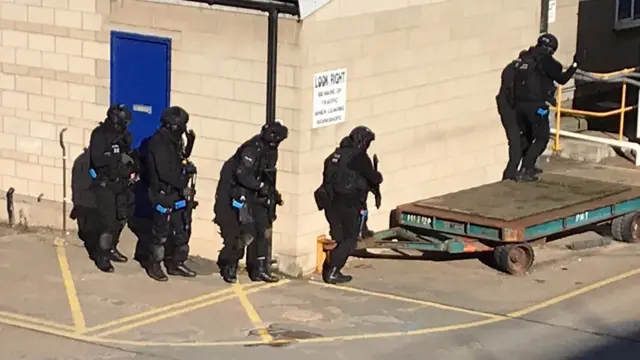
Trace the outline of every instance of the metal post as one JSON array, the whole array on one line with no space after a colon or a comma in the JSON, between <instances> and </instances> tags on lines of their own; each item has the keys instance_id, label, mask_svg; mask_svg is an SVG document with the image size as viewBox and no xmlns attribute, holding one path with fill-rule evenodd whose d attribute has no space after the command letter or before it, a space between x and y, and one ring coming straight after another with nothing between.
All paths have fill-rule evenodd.
<instances>
[{"instance_id":1,"label":"metal post","mask_svg":"<svg viewBox=\"0 0 640 360\"><path fill-rule=\"evenodd\" d=\"M267 74L266 97L266 124L274 123L276 118L276 99L277 77L277 58L278 36L278 23L279 13L277 9L270 9L268 15L268 27L267 60Z\"/></svg>"},{"instance_id":2,"label":"metal post","mask_svg":"<svg viewBox=\"0 0 640 360\"><path fill-rule=\"evenodd\" d=\"M268 27L267 60L267 73L266 96L266 123L271 124L275 123L276 117L276 100L277 78L277 59L278 37L278 22L279 14L278 10L271 8L268 13ZM272 238L270 235L268 239L267 265L270 269L273 263L272 250Z\"/></svg>"},{"instance_id":3,"label":"metal post","mask_svg":"<svg viewBox=\"0 0 640 360\"><path fill-rule=\"evenodd\" d=\"M65 236L69 235L67 229L67 178L66 174L67 170L67 154L66 147L64 143L64 134L67 130L67 128L63 128L59 134L59 143L62 150L62 177L63 189L62 212L62 235Z\"/></svg>"},{"instance_id":4,"label":"metal post","mask_svg":"<svg viewBox=\"0 0 640 360\"><path fill-rule=\"evenodd\" d=\"M548 21L549 9L549 0L541 0L541 9L540 26L539 30L540 34L547 33L549 25Z\"/></svg>"},{"instance_id":5,"label":"metal post","mask_svg":"<svg viewBox=\"0 0 640 360\"><path fill-rule=\"evenodd\" d=\"M639 89L638 96L638 106L636 111L637 115L636 122L636 135L635 142L640 142L640 91ZM635 155L638 156L640 156L640 154Z\"/></svg>"}]
</instances>

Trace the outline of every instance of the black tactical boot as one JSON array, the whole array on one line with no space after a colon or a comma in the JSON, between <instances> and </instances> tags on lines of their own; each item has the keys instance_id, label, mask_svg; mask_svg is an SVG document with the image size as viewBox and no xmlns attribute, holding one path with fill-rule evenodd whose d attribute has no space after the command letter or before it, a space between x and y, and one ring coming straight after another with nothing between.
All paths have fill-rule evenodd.
<instances>
[{"instance_id":1,"label":"black tactical boot","mask_svg":"<svg viewBox=\"0 0 640 360\"><path fill-rule=\"evenodd\" d=\"M533 171L534 174L537 175L541 175L544 171L540 168L536 166L534 166Z\"/></svg>"},{"instance_id":2,"label":"black tactical boot","mask_svg":"<svg viewBox=\"0 0 640 360\"><path fill-rule=\"evenodd\" d=\"M118 247L114 247L111 251L110 256L111 254L111 260L115 262L124 263L126 263L128 260L129 259L116 248Z\"/></svg>"},{"instance_id":3,"label":"black tactical boot","mask_svg":"<svg viewBox=\"0 0 640 360\"><path fill-rule=\"evenodd\" d=\"M255 281L259 281L273 283L277 282L280 280L278 277L271 275L269 270L267 267L266 259L259 259L257 266L251 270L249 274L250 280Z\"/></svg>"},{"instance_id":4,"label":"black tactical boot","mask_svg":"<svg viewBox=\"0 0 640 360\"><path fill-rule=\"evenodd\" d=\"M363 229L361 237L362 239L366 239L372 237L374 234L374 232L367 228L366 228L364 229Z\"/></svg>"},{"instance_id":5,"label":"black tactical boot","mask_svg":"<svg viewBox=\"0 0 640 360\"><path fill-rule=\"evenodd\" d=\"M167 267L167 273L170 275L175 276L190 277L188 278L196 277L197 273L191 269L186 265L183 263L180 263L176 264L172 264L168 266Z\"/></svg>"},{"instance_id":6,"label":"black tactical boot","mask_svg":"<svg viewBox=\"0 0 640 360\"><path fill-rule=\"evenodd\" d=\"M168 277L162 269L161 264L158 262L151 262L147 264L146 263L145 269L148 276L153 279L157 281L163 282L168 281Z\"/></svg>"},{"instance_id":7,"label":"black tactical boot","mask_svg":"<svg viewBox=\"0 0 640 360\"><path fill-rule=\"evenodd\" d=\"M237 265L235 264L231 264L223 267L221 273L222 276L224 281L230 284L233 284L237 282Z\"/></svg>"},{"instance_id":8,"label":"black tactical boot","mask_svg":"<svg viewBox=\"0 0 640 360\"><path fill-rule=\"evenodd\" d=\"M534 170L526 169L521 169L516 177L516 181L521 182L530 182L539 180L539 177L535 174Z\"/></svg>"},{"instance_id":9,"label":"black tactical boot","mask_svg":"<svg viewBox=\"0 0 640 360\"><path fill-rule=\"evenodd\" d=\"M94 262L98 269L104 272L110 273L114 272L114 268L109 258L106 254L97 254L95 259Z\"/></svg>"},{"instance_id":10,"label":"black tactical boot","mask_svg":"<svg viewBox=\"0 0 640 360\"><path fill-rule=\"evenodd\" d=\"M334 284L349 283L352 279L352 277L343 275L337 267L326 267L323 272L323 280L325 283Z\"/></svg>"},{"instance_id":11,"label":"black tactical boot","mask_svg":"<svg viewBox=\"0 0 640 360\"><path fill-rule=\"evenodd\" d=\"M349 282L354 278L350 275L347 275L343 274L341 270L338 270L337 273L338 276L342 278L345 282Z\"/></svg>"}]
</instances>

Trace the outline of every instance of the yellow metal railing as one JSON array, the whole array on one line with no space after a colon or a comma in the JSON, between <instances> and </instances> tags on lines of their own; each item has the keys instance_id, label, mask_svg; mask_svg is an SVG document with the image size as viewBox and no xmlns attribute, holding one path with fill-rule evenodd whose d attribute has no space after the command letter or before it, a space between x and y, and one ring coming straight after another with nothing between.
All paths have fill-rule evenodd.
<instances>
[{"instance_id":1,"label":"yellow metal railing","mask_svg":"<svg viewBox=\"0 0 640 360\"><path fill-rule=\"evenodd\" d=\"M562 114L589 116L599 118L603 118L620 114L619 123L618 139L623 141L623 132L626 112L638 107L634 105L630 106L626 106L627 88L628 84L624 81L622 84L621 104L619 108L610 111L602 112L597 112L574 109L562 109L562 100L563 88L562 86L558 87L556 95L557 107L551 107L555 112L555 134L553 146L553 150L557 151L561 150L560 143L560 130ZM636 68L629 68L609 73L589 73L592 75L603 80L607 80L613 76L627 74L638 70Z\"/></svg>"}]
</instances>

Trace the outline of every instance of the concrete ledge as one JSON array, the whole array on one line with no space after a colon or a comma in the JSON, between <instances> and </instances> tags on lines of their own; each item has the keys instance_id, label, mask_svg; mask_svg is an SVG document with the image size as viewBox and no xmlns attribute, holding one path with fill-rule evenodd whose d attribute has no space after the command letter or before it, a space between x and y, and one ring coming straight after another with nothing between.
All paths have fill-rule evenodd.
<instances>
[{"instance_id":1,"label":"concrete ledge","mask_svg":"<svg viewBox=\"0 0 640 360\"><path fill-rule=\"evenodd\" d=\"M614 148L609 145L575 139L565 138L561 138L560 144L561 150L555 153L555 155L559 156L563 158L581 161L595 162L598 163L608 158L614 157L618 156ZM595 136L605 138L612 138L613 134L595 131L580 131L580 133L591 136ZM545 152L545 155L549 155L554 154L552 149L553 145L553 138L552 138Z\"/></svg>"}]
</instances>

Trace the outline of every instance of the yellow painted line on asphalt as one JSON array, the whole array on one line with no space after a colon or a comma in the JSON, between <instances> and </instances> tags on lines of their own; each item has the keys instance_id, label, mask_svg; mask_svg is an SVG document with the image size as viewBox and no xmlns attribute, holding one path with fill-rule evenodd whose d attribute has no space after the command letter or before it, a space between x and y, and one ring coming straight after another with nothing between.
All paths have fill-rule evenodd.
<instances>
[{"instance_id":1,"label":"yellow painted line on asphalt","mask_svg":"<svg viewBox=\"0 0 640 360\"><path fill-rule=\"evenodd\" d=\"M0 317L8 318L12 318L18 320L32 323L37 324L44 326L61 329L62 330L75 330L74 326L62 324L55 322L25 315L8 312L0 311Z\"/></svg>"},{"instance_id":2,"label":"yellow painted line on asphalt","mask_svg":"<svg viewBox=\"0 0 640 360\"><path fill-rule=\"evenodd\" d=\"M260 336L264 343L269 343L273 341L273 338L268 332L265 328L262 320L255 308L248 298L247 294L239 283L237 283L232 285L232 288L236 296L240 302L246 313L253 325L257 330Z\"/></svg>"},{"instance_id":3,"label":"yellow painted line on asphalt","mask_svg":"<svg viewBox=\"0 0 640 360\"><path fill-rule=\"evenodd\" d=\"M212 299L227 293L233 293L232 289L227 288L225 289L188 299L183 300L175 303L157 308L155 308L133 315L110 321L88 328L85 333L89 333L108 328L155 315L163 313L167 313L176 308L183 308L189 305ZM244 286L248 288L257 286L257 284L249 284Z\"/></svg>"},{"instance_id":4,"label":"yellow painted line on asphalt","mask_svg":"<svg viewBox=\"0 0 640 360\"><path fill-rule=\"evenodd\" d=\"M489 318L502 318L506 316L473 310L428 301L390 294L386 293L360 289L351 287L328 284L322 282L310 280L308 283L314 285L350 292L382 298L421 305L440 309L444 310L457 312Z\"/></svg>"},{"instance_id":5,"label":"yellow painted line on asphalt","mask_svg":"<svg viewBox=\"0 0 640 360\"><path fill-rule=\"evenodd\" d=\"M95 337L104 337L127 331L146 325L151 324L173 317L177 316L203 308L219 303L236 298L237 294L233 294L215 298L214 299L177 309L143 320L109 330L96 334ZM251 288L245 291L245 294L254 293L270 288L283 285L289 282L289 280L285 280L278 283L267 284Z\"/></svg>"},{"instance_id":6,"label":"yellow painted line on asphalt","mask_svg":"<svg viewBox=\"0 0 640 360\"><path fill-rule=\"evenodd\" d=\"M466 323L407 331L362 334L291 340L274 340L269 344L284 344L294 342L298 344L313 343L325 343L343 341L364 340L419 335L467 329L501 322L512 319L517 319L523 316L552 306L586 293L623 280L640 273L640 268L599 281L588 286L575 290L540 303L500 317L481 320ZM63 337L87 342L116 345L150 347L183 347L187 348L225 346L243 346L264 344L263 340L253 341L207 341L185 342L162 342L109 339L96 336L88 336L68 331L64 331L43 326L0 317L0 323L33 330ZM246 293L256 292L268 287L283 285L284 281L279 283L271 284L247 290ZM224 297L229 299L236 298L235 294ZM222 302L220 297L209 302Z\"/></svg>"},{"instance_id":7,"label":"yellow painted line on asphalt","mask_svg":"<svg viewBox=\"0 0 640 360\"><path fill-rule=\"evenodd\" d=\"M68 300L76 332L81 333L86 331L86 322L83 314L73 278L69 265L64 244L64 240L57 238L54 241L55 246L60 269Z\"/></svg>"},{"instance_id":8,"label":"yellow painted line on asphalt","mask_svg":"<svg viewBox=\"0 0 640 360\"><path fill-rule=\"evenodd\" d=\"M636 275L640 274L640 268L638 268L600 281L595 283L553 298L548 300L508 314L506 315L513 318L518 318L541 309L547 308L561 302L591 291L596 290L610 284L612 284Z\"/></svg>"}]
</instances>

